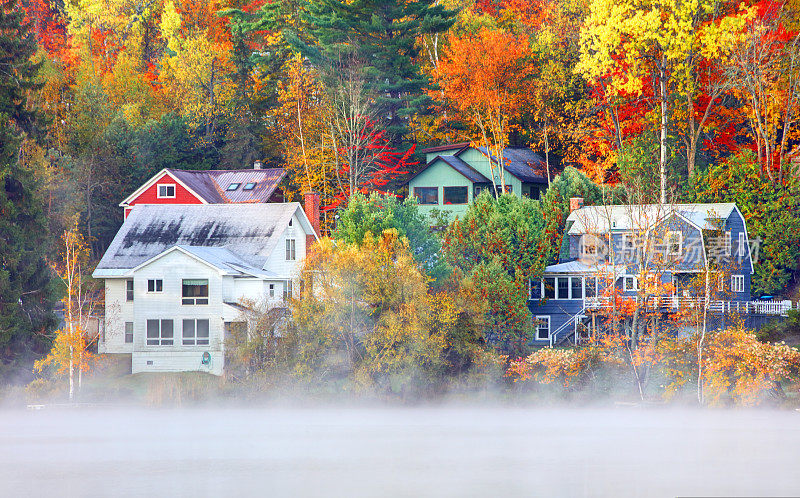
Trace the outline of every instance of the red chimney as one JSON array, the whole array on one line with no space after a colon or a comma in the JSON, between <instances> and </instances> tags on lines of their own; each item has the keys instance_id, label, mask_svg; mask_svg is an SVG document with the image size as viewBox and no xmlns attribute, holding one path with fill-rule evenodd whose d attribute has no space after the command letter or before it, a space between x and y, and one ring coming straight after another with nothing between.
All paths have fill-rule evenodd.
<instances>
[{"instance_id":1,"label":"red chimney","mask_svg":"<svg viewBox=\"0 0 800 498\"><path fill-rule=\"evenodd\" d=\"M580 197L573 197L571 198L570 199L570 213L583 207L584 203L584 198Z\"/></svg>"},{"instance_id":2,"label":"red chimney","mask_svg":"<svg viewBox=\"0 0 800 498\"><path fill-rule=\"evenodd\" d=\"M304 210L317 236L321 236L320 229L320 194L316 192L308 192L304 194ZM307 238L308 246L310 246L310 242L313 242L314 237L308 234Z\"/></svg>"}]
</instances>

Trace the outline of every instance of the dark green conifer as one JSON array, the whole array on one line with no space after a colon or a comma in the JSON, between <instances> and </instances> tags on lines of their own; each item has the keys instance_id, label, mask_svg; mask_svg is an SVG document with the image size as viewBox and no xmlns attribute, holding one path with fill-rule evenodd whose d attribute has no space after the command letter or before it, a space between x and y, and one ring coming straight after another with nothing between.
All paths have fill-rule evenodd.
<instances>
[{"instance_id":1,"label":"dark green conifer","mask_svg":"<svg viewBox=\"0 0 800 498\"><path fill-rule=\"evenodd\" d=\"M54 326L53 305L54 288L51 272L45 259L49 239L41 201L37 196L33 174L19 165L20 147L24 136L35 136L37 115L27 108L27 95L37 87L34 78L39 67L30 61L36 50L35 42L30 30L14 0L9 0L0 4L0 378L6 377L3 371L23 365L43 342L44 333Z\"/></svg>"}]
</instances>

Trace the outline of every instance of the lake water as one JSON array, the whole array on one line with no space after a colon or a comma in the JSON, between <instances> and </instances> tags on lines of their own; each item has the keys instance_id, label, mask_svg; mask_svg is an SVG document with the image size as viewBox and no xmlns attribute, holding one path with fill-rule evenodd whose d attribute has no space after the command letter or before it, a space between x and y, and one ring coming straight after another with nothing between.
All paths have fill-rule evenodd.
<instances>
[{"instance_id":1,"label":"lake water","mask_svg":"<svg viewBox=\"0 0 800 498\"><path fill-rule=\"evenodd\" d=\"M384 497L449 496L775 496L800 495L800 413L764 411L684 411L620 409L586 409L452 408L360 408L123 410L53 410L0 412L0 496L274 496L311 497L378 496Z\"/></svg>"}]
</instances>

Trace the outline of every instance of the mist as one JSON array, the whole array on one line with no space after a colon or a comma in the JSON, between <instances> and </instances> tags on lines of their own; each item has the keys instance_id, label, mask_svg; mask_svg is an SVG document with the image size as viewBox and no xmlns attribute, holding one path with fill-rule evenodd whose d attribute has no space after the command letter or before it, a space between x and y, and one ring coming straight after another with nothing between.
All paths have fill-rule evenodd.
<instances>
[{"instance_id":1,"label":"mist","mask_svg":"<svg viewBox=\"0 0 800 498\"><path fill-rule=\"evenodd\" d=\"M313 407L301 408L197 409L56 409L0 412L0 487L4 496L557 496L773 496L797 494L800 489L800 415L796 411L649 409L615 408L557 409L454 407Z\"/></svg>"}]
</instances>

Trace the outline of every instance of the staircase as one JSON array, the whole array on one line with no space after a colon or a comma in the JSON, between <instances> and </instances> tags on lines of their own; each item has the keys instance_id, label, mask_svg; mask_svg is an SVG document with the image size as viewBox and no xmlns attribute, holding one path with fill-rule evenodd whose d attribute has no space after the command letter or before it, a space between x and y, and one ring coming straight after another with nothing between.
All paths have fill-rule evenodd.
<instances>
[{"instance_id":1,"label":"staircase","mask_svg":"<svg viewBox=\"0 0 800 498\"><path fill-rule=\"evenodd\" d=\"M557 329L550 334L550 348L561 344L565 342L569 339L570 335L569 333L563 333L560 338L559 335L572 325L572 330L574 335L574 323L581 317L588 307L589 306L585 305L578 312L573 315L563 324Z\"/></svg>"}]
</instances>

